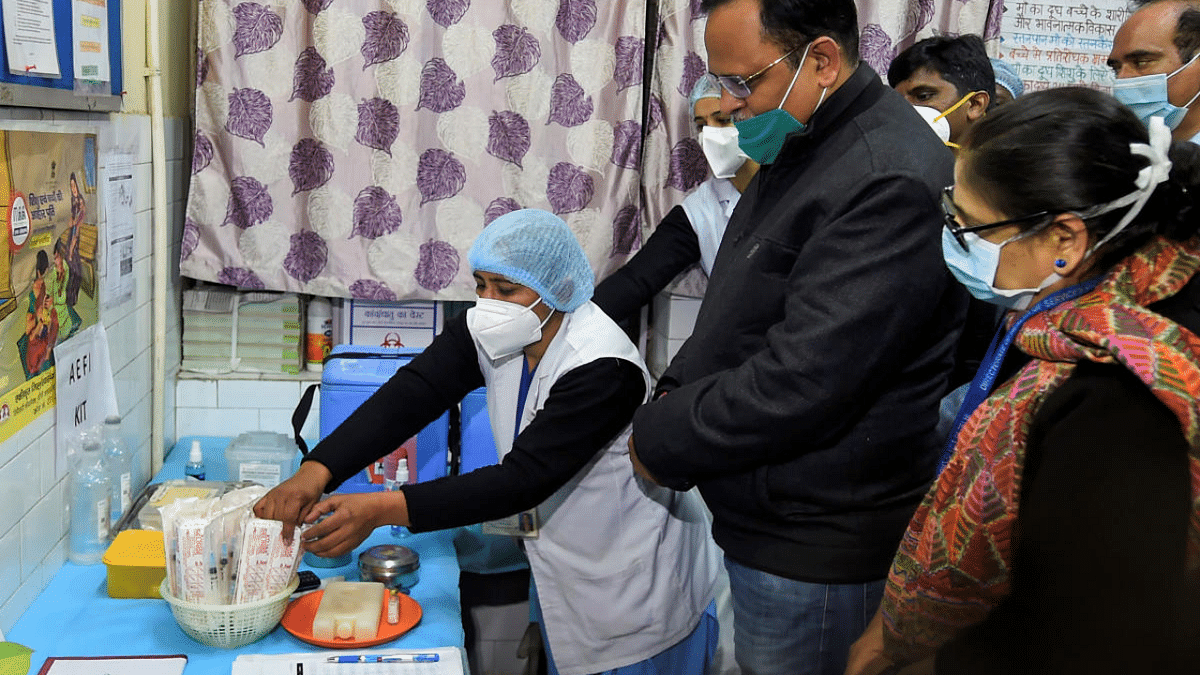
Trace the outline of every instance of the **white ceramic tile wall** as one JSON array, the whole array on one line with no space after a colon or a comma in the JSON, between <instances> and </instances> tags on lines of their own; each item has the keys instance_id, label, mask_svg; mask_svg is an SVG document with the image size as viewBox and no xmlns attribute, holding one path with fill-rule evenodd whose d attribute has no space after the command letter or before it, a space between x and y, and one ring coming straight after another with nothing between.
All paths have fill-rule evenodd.
<instances>
[{"instance_id":1,"label":"white ceramic tile wall","mask_svg":"<svg viewBox=\"0 0 1200 675\"><path fill-rule=\"evenodd\" d=\"M254 380L208 380L180 379L175 388L176 437L197 435L208 436L231 436L246 431L262 430L292 435L291 416L305 389L315 382ZM319 394L314 401L301 435L312 445L319 437Z\"/></svg>"},{"instance_id":2,"label":"white ceramic tile wall","mask_svg":"<svg viewBox=\"0 0 1200 675\"><path fill-rule=\"evenodd\" d=\"M38 125L23 127L38 131L78 131L88 128L98 133L102 176L105 154L117 149L134 155L137 197L135 261L135 289L133 299L113 308L101 308L100 317L109 337L110 355L125 437L136 450L136 478L139 487L150 478L152 269L150 117L139 115L110 115L0 107L0 120L34 120ZM56 468L54 456L54 411L47 412L0 445L0 555L0 632L7 632L63 564L68 520L66 509L66 484ZM166 126L169 171L179 175L187 170L184 149L189 145L190 121L169 119ZM169 289L167 344L168 381L172 381L179 362L178 273L172 275L173 292ZM169 191L168 214L173 241L182 230L183 193L177 187ZM175 438L174 388L168 386L164 436L168 442ZM169 185L185 185L186 176L168 175ZM172 246L177 260L178 244ZM100 221L102 235L106 225Z\"/></svg>"}]
</instances>

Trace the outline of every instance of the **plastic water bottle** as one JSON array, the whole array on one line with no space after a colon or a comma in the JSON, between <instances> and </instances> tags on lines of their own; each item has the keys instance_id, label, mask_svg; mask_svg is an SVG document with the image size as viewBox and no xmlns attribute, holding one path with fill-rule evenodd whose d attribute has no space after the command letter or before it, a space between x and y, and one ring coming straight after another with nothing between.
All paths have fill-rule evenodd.
<instances>
[{"instance_id":1,"label":"plastic water bottle","mask_svg":"<svg viewBox=\"0 0 1200 675\"><path fill-rule=\"evenodd\" d=\"M132 500L132 455L121 433L121 418L117 416L109 416L105 421L102 433L102 439L105 461L110 472L111 488L111 509L110 524L114 527L130 507Z\"/></svg>"},{"instance_id":2,"label":"plastic water bottle","mask_svg":"<svg viewBox=\"0 0 1200 675\"><path fill-rule=\"evenodd\" d=\"M185 467L185 479L203 481L206 477L202 451L199 439L194 439L191 444L188 461Z\"/></svg>"},{"instance_id":3,"label":"plastic water bottle","mask_svg":"<svg viewBox=\"0 0 1200 675\"><path fill-rule=\"evenodd\" d=\"M74 466L70 481L71 499L71 515L68 552L68 559L75 564L86 565L100 563L108 545L111 509L111 486L110 475L106 466L101 442L94 437L84 437L82 451Z\"/></svg>"}]
</instances>

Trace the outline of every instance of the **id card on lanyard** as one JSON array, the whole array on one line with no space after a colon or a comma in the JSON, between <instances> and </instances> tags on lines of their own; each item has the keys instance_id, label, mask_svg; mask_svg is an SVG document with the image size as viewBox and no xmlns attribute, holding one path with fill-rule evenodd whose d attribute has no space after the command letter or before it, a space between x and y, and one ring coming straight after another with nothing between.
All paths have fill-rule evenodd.
<instances>
[{"instance_id":1,"label":"id card on lanyard","mask_svg":"<svg viewBox=\"0 0 1200 675\"><path fill-rule=\"evenodd\" d=\"M527 539L537 539L540 525L536 508L522 511L507 517L482 523L481 531L485 534L511 536ZM532 370L528 366L527 358L523 363L516 410L516 423L514 427L514 442L520 433L522 415L536 366Z\"/></svg>"}]
</instances>

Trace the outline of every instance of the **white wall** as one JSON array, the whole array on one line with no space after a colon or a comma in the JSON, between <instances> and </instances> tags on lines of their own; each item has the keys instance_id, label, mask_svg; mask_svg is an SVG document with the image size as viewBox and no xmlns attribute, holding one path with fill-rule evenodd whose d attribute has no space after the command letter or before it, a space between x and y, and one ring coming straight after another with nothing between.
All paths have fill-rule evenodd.
<instances>
[{"instance_id":1,"label":"white wall","mask_svg":"<svg viewBox=\"0 0 1200 675\"><path fill-rule=\"evenodd\" d=\"M312 381L178 379L175 390L175 428L177 437L194 436L235 436L241 432L260 430L292 435L291 416L305 389L318 380L319 374L311 374ZM312 446L319 437L319 392L314 397L308 419L301 434Z\"/></svg>"},{"instance_id":2,"label":"white wall","mask_svg":"<svg viewBox=\"0 0 1200 675\"><path fill-rule=\"evenodd\" d=\"M133 154L135 165L136 214L134 271L135 291L131 300L111 309L100 308L100 319L107 331L118 402L127 441L136 448L135 489L139 490L150 478L151 436L152 197L150 117L143 115L116 114L108 115L26 108L0 107L0 120L27 120L34 125L22 127L38 131L77 131L89 126L98 133L101 169L107 153L117 149ZM54 475L55 424L53 408L0 445L0 528L5 528L0 537L0 631L8 632L65 561L67 525L66 481ZM170 243L168 248L172 261L178 260L190 159L190 120L168 118L166 126L167 196ZM168 284L167 373L171 384L180 361L179 282L177 270ZM175 438L174 387L167 385L164 435L168 443ZM101 243L107 228L103 218L102 197L99 192ZM101 259L99 284L106 284ZM167 269L178 269L173 261Z\"/></svg>"}]
</instances>

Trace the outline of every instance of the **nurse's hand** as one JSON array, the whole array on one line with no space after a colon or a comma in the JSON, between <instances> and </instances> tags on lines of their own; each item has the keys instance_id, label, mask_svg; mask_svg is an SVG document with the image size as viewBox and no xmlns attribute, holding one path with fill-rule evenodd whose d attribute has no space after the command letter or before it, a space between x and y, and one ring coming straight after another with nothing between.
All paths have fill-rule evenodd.
<instances>
[{"instance_id":1,"label":"nurse's hand","mask_svg":"<svg viewBox=\"0 0 1200 675\"><path fill-rule=\"evenodd\" d=\"M283 539L288 542L292 540L294 529L303 522L313 508L319 501L332 476L328 468L315 460L302 463L295 475L273 488L254 505L254 515L260 518L283 521Z\"/></svg>"},{"instance_id":2,"label":"nurse's hand","mask_svg":"<svg viewBox=\"0 0 1200 675\"><path fill-rule=\"evenodd\" d=\"M631 434L628 443L629 455L633 468L635 474L657 485L662 485L649 471L639 459L635 449L634 439Z\"/></svg>"},{"instance_id":3,"label":"nurse's hand","mask_svg":"<svg viewBox=\"0 0 1200 675\"><path fill-rule=\"evenodd\" d=\"M406 500L402 491L335 495L318 503L309 513L305 520L310 526L303 533L303 545L306 550L323 557L336 557L350 552L366 539L377 528L384 525L409 525Z\"/></svg>"}]
</instances>

